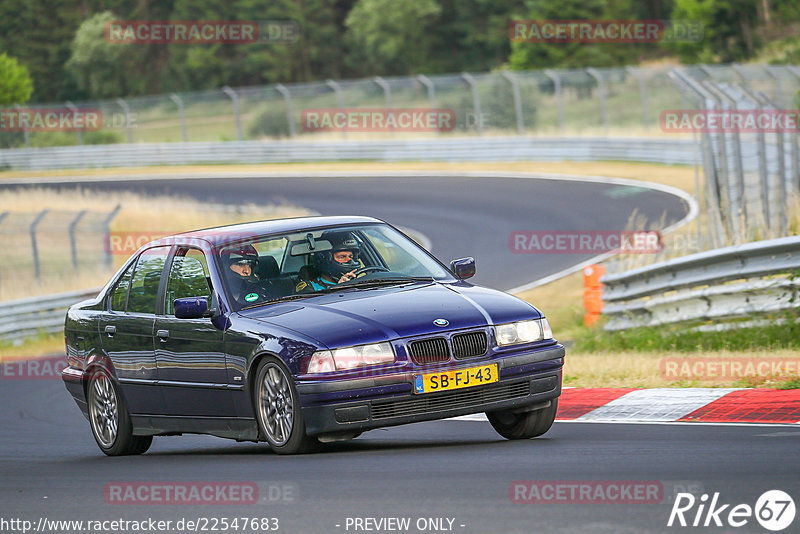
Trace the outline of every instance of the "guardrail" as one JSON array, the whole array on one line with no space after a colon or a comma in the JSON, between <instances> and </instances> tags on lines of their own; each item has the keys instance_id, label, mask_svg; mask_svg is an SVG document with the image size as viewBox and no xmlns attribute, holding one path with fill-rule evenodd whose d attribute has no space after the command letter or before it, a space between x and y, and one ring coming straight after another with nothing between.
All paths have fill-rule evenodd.
<instances>
[{"instance_id":1,"label":"guardrail","mask_svg":"<svg viewBox=\"0 0 800 534\"><path fill-rule=\"evenodd\" d=\"M541 138L507 137L464 137L444 139L321 141L250 141L96 145L27 149L0 149L0 169L25 170L47 170L71 168L97 168L160 165L224 164L248 164L324 161L586 161L610 160L692 165L696 162L697 154L691 139L631 138Z\"/></svg>"},{"instance_id":2,"label":"guardrail","mask_svg":"<svg viewBox=\"0 0 800 534\"><path fill-rule=\"evenodd\" d=\"M800 235L739 245L686 256L626 272L602 277L604 312L609 318L604 328L610 331L685 322L716 321L712 328L725 328L723 321L746 318L799 307L800 278L791 274L800 270Z\"/></svg>"},{"instance_id":3,"label":"guardrail","mask_svg":"<svg viewBox=\"0 0 800 534\"><path fill-rule=\"evenodd\" d=\"M96 289L67 292L41 297L33 297L0 303L0 340L7 341L21 340L42 333L55 333L63 330L66 311L70 306L80 301L96 296L100 289Z\"/></svg>"}]
</instances>

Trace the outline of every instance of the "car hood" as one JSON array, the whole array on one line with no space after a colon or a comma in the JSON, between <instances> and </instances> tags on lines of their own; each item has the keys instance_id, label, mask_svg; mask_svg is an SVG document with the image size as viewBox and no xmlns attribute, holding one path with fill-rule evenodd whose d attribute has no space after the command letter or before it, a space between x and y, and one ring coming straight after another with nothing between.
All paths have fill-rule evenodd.
<instances>
[{"instance_id":1,"label":"car hood","mask_svg":"<svg viewBox=\"0 0 800 534\"><path fill-rule=\"evenodd\" d=\"M239 312L244 316L305 334L332 348L461 329L478 327L540 317L540 312L530 304L503 292L462 283L452 284L430 283L336 292L315 296L304 300L272 304ZM434 324L435 319L444 319L449 323L442 328Z\"/></svg>"}]
</instances>

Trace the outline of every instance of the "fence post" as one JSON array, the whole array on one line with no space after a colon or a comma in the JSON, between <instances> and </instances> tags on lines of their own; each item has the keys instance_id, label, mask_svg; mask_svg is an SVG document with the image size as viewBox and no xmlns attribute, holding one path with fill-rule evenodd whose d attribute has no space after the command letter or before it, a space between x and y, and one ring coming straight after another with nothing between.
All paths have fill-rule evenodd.
<instances>
[{"instance_id":1,"label":"fence post","mask_svg":"<svg viewBox=\"0 0 800 534\"><path fill-rule=\"evenodd\" d=\"M105 268L108 269L112 267L110 233L110 225L112 221L117 215L121 209L121 205L118 204L108 215L103 221L102 225L104 232L104 246L103 263Z\"/></svg>"},{"instance_id":2,"label":"fence post","mask_svg":"<svg viewBox=\"0 0 800 534\"><path fill-rule=\"evenodd\" d=\"M792 166L792 187L796 193L800 190L800 149L797 144L800 143L800 132L795 131L795 132L791 134L790 143ZM792 66L786 66L787 70L800 81L800 67Z\"/></svg>"},{"instance_id":3,"label":"fence post","mask_svg":"<svg viewBox=\"0 0 800 534\"><path fill-rule=\"evenodd\" d=\"M505 70L501 71L501 75L507 79L511 84L515 110L517 131L519 135L524 135L525 131L522 109L521 97L519 87L519 83L517 77L510 72Z\"/></svg>"},{"instance_id":4,"label":"fence post","mask_svg":"<svg viewBox=\"0 0 800 534\"><path fill-rule=\"evenodd\" d=\"M429 101L429 107L432 112L436 108L435 91L435 85L427 76L423 75L418 75L416 78L420 83L426 87L426 89ZM434 132L437 136L440 132L439 128L436 128Z\"/></svg>"},{"instance_id":5,"label":"fence post","mask_svg":"<svg viewBox=\"0 0 800 534\"><path fill-rule=\"evenodd\" d=\"M36 236L37 227L50 210L44 209L34 219L29 228L31 243L35 277L37 281L41 280L41 269Z\"/></svg>"},{"instance_id":6,"label":"fence post","mask_svg":"<svg viewBox=\"0 0 800 534\"><path fill-rule=\"evenodd\" d=\"M778 209L778 213L780 237L787 236L787 211L786 207L787 197L787 178L785 160L785 140L783 132L779 127L776 132L778 159L778 178L777 183L773 183L773 188L775 204ZM780 108L776 103L772 101L762 92L758 92L753 95L756 100L776 111Z\"/></svg>"},{"instance_id":7,"label":"fence post","mask_svg":"<svg viewBox=\"0 0 800 534\"><path fill-rule=\"evenodd\" d=\"M78 108L70 101L66 101L65 105L75 116L78 112ZM78 145L83 145L83 138L81 129L76 129L77 137L78 141Z\"/></svg>"},{"instance_id":8,"label":"fence post","mask_svg":"<svg viewBox=\"0 0 800 534\"><path fill-rule=\"evenodd\" d=\"M705 73L710 80L715 81L716 81L716 76L715 76L713 71L709 66L704 64L701 64L697 66Z\"/></svg>"},{"instance_id":9,"label":"fence post","mask_svg":"<svg viewBox=\"0 0 800 534\"><path fill-rule=\"evenodd\" d=\"M178 109L180 125L182 134L182 140L184 143L188 141L186 122L184 106L182 99L175 93L171 93L170 98L176 105Z\"/></svg>"},{"instance_id":10,"label":"fence post","mask_svg":"<svg viewBox=\"0 0 800 534\"><path fill-rule=\"evenodd\" d=\"M741 238L746 241L749 234L750 227L748 223L747 202L744 186L744 171L742 167L742 149L739 134L738 124L732 131L733 137L733 163L736 176L736 187L738 195L734 195L728 177L728 197L731 201L731 219L733 219L734 238ZM702 83L721 105L723 99L730 103L731 109L737 110L736 101L715 84L707 81ZM763 134L759 134L759 171L761 175L762 183L766 183L766 167L761 165L764 152ZM766 210L764 214L767 218L767 226L769 226L769 214ZM743 221L744 228L739 227ZM725 140L724 132L721 139ZM766 197L762 201L767 202Z\"/></svg>"},{"instance_id":11,"label":"fence post","mask_svg":"<svg viewBox=\"0 0 800 534\"><path fill-rule=\"evenodd\" d=\"M648 126L648 109L645 80L639 69L638 69L629 66L624 69L636 78L638 83L640 96L640 103L642 114L642 125L646 130Z\"/></svg>"},{"instance_id":12,"label":"fence post","mask_svg":"<svg viewBox=\"0 0 800 534\"><path fill-rule=\"evenodd\" d=\"M718 159L719 171L718 176L722 178L717 180L720 202L719 201L720 212L726 232L728 241L731 241L732 234L736 234L733 220L737 218L733 216L734 209L731 205L732 201L731 194L730 179L730 175L728 167L727 148L727 141L723 132L717 132L717 147L719 152ZM713 93L708 88L701 84L701 87L705 87L707 97L713 101L713 108L718 111L723 111L722 101Z\"/></svg>"},{"instance_id":13,"label":"fence post","mask_svg":"<svg viewBox=\"0 0 800 534\"><path fill-rule=\"evenodd\" d=\"M435 100L435 85L427 76L423 75L419 75L415 78L426 87L429 100L429 105L431 109L435 109L436 105Z\"/></svg>"},{"instance_id":14,"label":"fence post","mask_svg":"<svg viewBox=\"0 0 800 534\"><path fill-rule=\"evenodd\" d=\"M706 188L705 196L709 219L708 223L712 229L712 244L714 248L726 245L728 232L725 213L722 204L723 200L719 175L725 168L724 157L719 158L720 164L719 173L716 165L712 139L710 133L701 133L701 143L703 154ZM708 109L708 102L714 100L703 87L702 85L678 69L672 68L669 75L673 79L679 82L700 99L703 110ZM724 156L724 145L721 145L720 152ZM683 99L683 91L681 95Z\"/></svg>"},{"instance_id":15,"label":"fence post","mask_svg":"<svg viewBox=\"0 0 800 534\"><path fill-rule=\"evenodd\" d=\"M389 85L383 78L379 76L374 76L373 81L383 90L384 94L387 111L391 112L393 109L391 94L391 89ZM395 131L394 125L390 127L392 135Z\"/></svg>"},{"instance_id":16,"label":"fence post","mask_svg":"<svg viewBox=\"0 0 800 534\"><path fill-rule=\"evenodd\" d=\"M122 108L125 115L126 127L128 141L129 145L133 143L133 136L129 106L125 100L121 98L117 98L116 101L118 105Z\"/></svg>"},{"instance_id":17,"label":"fence post","mask_svg":"<svg viewBox=\"0 0 800 534\"><path fill-rule=\"evenodd\" d=\"M239 98L236 92L232 88L228 86L224 86L222 90L225 94L231 98L233 108L235 117L236 128L237 138L241 142L243 139L242 129L241 122L241 117L239 103Z\"/></svg>"},{"instance_id":18,"label":"fence post","mask_svg":"<svg viewBox=\"0 0 800 534\"><path fill-rule=\"evenodd\" d=\"M605 134L607 137L609 128L608 119L608 114L606 100L606 95L605 84L599 71L593 68L587 68L586 71L590 76L596 80L600 97L601 111L602 120Z\"/></svg>"},{"instance_id":19,"label":"fence post","mask_svg":"<svg viewBox=\"0 0 800 534\"><path fill-rule=\"evenodd\" d=\"M326 84L334 91L336 98L338 107L343 114L344 112L344 104L343 97L341 91L341 86L335 81L331 79L327 79ZM346 139L346 120L344 121L345 127L342 128L342 137Z\"/></svg>"},{"instance_id":20,"label":"fence post","mask_svg":"<svg viewBox=\"0 0 800 534\"><path fill-rule=\"evenodd\" d=\"M22 125L25 145L26 148L30 148L30 141L28 129L27 125L27 121ZM14 104L14 108L21 113L25 110L18 104Z\"/></svg>"},{"instance_id":21,"label":"fence post","mask_svg":"<svg viewBox=\"0 0 800 534\"><path fill-rule=\"evenodd\" d=\"M749 90L749 80L744 74L742 65L736 63L732 63L730 66L740 79L742 85L745 89Z\"/></svg>"},{"instance_id":22,"label":"fence post","mask_svg":"<svg viewBox=\"0 0 800 534\"><path fill-rule=\"evenodd\" d=\"M79 269L79 264L78 260L76 243L75 234L75 229L80 221L86 214L89 210L81 210L78 214L70 223L68 229L70 241L73 268L76 274L78 273Z\"/></svg>"},{"instance_id":23,"label":"fence post","mask_svg":"<svg viewBox=\"0 0 800 534\"><path fill-rule=\"evenodd\" d=\"M461 76L471 88L473 100L473 108L476 119L476 123L478 135L482 137L483 131L483 121L479 95L476 80L469 73L463 72Z\"/></svg>"},{"instance_id":24,"label":"fence post","mask_svg":"<svg viewBox=\"0 0 800 534\"><path fill-rule=\"evenodd\" d=\"M775 74L769 65L763 64L762 63L762 67L770 78L774 81L775 86L776 104L775 109L780 108L783 104L783 94L781 81L779 76Z\"/></svg>"},{"instance_id":25,"label":"fence post","mask_svg":"<svg viewBox=\"0 0 800 534\"><path fill-rule=\"evenodd\" d=\"M556 71L549 69L545 69L544 74L553 81L554 87L554 91L556 95L558 112L559 129L563 134L565 129L565 123L562 88L561 79L559 75Z\"/></svg>"},{"instance_id":26,"label":"fence post","mask_svg":"<svg viewBox=\"0 0 800 534\"><path fill-rule=\"evenodd\" d=\"M290 91L282 84L277 84L275 87L276 89L284 98L287 115L287 120L290 137L294 138L296 135L295 127L293 119L293 112L291 96Z\"/></svg>"}]
</instances>

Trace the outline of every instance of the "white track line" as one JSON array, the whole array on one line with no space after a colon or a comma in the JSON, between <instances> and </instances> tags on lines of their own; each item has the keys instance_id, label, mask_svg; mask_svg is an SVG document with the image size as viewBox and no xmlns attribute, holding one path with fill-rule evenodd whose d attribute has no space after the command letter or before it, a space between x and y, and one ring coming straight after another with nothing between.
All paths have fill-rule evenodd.
<instances>
[{"instance_id":1,"label":"white track line","mask_svg":"<svg viewBox=\"0 0 800 534\"><path fill-rule=\"evenodd\" d=\"M260 172L246 171L234 172L221 170L216 172L159 174L96 175L68 176L45 178L36 177L4 180L0 177L0 185L54 184L80 182L112 182L181 179L260 178L266 179L287 177L306 178L331 178L352 177L356 178L383 177L427 177L434 176L444 178L506 178L597 183L644 188L668 193L683 199L689 206L689 212L684 218L662 230L662 234L667 234L687 224L696 218L699 212L698 203L692 195L675 187L651 182L613 177L544 173L474 171L378 171L278 172L270 171ZM541 286L583 269L587 265L598 263L615 255L614 253L604 253L550 275L507 290L508 293L517 293Z\"/></svg>"},{"instance_id":2,"label":"white track line","mask_svg":"<svg viewBox=\"0 0 800 534\"><path fill-rule=\"evenodd\" d=\"M691 413L740 388L656 388L632 391L576 419L579 421L600 420L604 421L617 420L675 421Z\"/></svg>"}]
</instances>

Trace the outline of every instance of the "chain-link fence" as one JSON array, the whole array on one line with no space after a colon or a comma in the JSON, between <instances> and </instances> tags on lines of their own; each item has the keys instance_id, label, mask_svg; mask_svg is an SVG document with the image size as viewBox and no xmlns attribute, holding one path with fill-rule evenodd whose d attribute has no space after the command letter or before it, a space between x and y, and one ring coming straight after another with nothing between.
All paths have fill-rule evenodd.
<instances>
[{"instance_id":1,"label":"chain-link fence","mask_svg":"<svg viewBox=\"0 0 800 534\"><path fill-rule=\"evenodd\" d=\"M351 129L311 129L306 121L308 110L383 109L445 109L455 114L453 127L413 131L413 136L463 135L612 134L637 135L665 135L658 123L661 111L689 106L695 101L670 81L670 68L658 66L597 69L523 71L380 78L235 88L133 98L27 106L30 110L60 108L80 112L97 111L101 119L98 128L77 132L28 130L0 134L0 146L45 146L87 144L246 140L292 138L368 138L410 135L399 128L356 133ZM778 106L790 105L800 84L800 68L764 65L688 67L689 76L742 85L750 91L761 91Z\"/></svg>"},{"instance_id":2,"label":"chain-link fence","mask_svg":"<svg viewBox=\"0 0 800 534\"><path fill-rule=\"evenodd\" d=\"M675 109L662 108L660 126L665 133L681 132L693 134L696 146L695 193L702 208L691 236L684 235L665 241L665 247L660 254L623 257L611 263L608 270L616 272L686 254L759 240L783 237L800 233L800 117L799 68L792 66L783 67L734 65L725 67L704 66L672 69L669 74L673 87L679 92L681 105ZM763 76L753 75L758 68Z\"/></svg>"}]
</instances>

